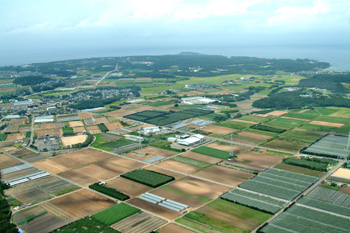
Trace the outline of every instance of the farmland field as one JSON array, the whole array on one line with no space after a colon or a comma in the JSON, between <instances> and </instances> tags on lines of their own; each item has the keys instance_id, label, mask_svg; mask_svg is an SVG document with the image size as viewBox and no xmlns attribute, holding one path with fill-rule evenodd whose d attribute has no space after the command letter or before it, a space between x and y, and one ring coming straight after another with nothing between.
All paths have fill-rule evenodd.
<instances>
[{"instance_id":1,"label":"farmland field","mask_svg":"<svg viewBox=\"0 0 350 233\"><path fill-rule=\"evenodd\" d=\"M246 181L254 176L254 174L242 171L232 169L223 167L221 166L213 165L212 167L206 168L195 174L195 176L203 178L217 182L229 185L236 186Z\"/></svg>"},{"instance_id":2,"label":"farmland field","mask_svg":"<svg viewBox=\"0 0 350 233\"><path fill-rule=\"evenodd\" d=\"M315 177L304 175L297 173L282 170L271 168L262 173L240 185L239 187L260 193L287 200L292 200L298 196L298 195L312 184L318 179Z\"/></svg>"},{"instance_id":3,"label":"farmland field","mask_svg":"<svg viewBox=\"0 0 350 233\"><path fill-rule=\"evenodd\" d=\"M93 218L107 225L111 225L123 219L136 213L140 211L140 209L131 206L124 203L119 203L91 216Z\"/></svg>"},{"instance_id":4,"label":"farmland field","mask_svg":"<svg viewBox=\"0 0 350 233\"><path fill-rule=\"evenodd\" d=\"M277 163L282 161L283 157L281 156L270 155L265 153L254 152L252 151L247 151L249 152L242 153L238 155L236 159L238 163L246 164L253 167L264 170L272 166Z\"/></svg>"},{"instance_id":5,"label":"farmland field","mask_svg":"<svg viewBox=\"0 0 350 233\"><path fill-rule=\"evenodd\" d=\"M124 193L132 197L134 197L146 192L147 192L153 189L150 187L131 180L120 177L118 177L111 180L107 181L107 185L118 190L120 190Z\"/></svg>"},{"instance_id":6,"label":"farmland field","mask_svg":"<svg viewBox=\"0 0 350 233\"><path fill-rule=\"evenodd\" d=\"M180 156L172 157L171 160L172 160L187 164L202 168L204 168L208 167L212 165L213 164L205 162L198 160L189 158L179 155Z\"/></svg>"},{"instance_id":7,"label":"farmland field","mask_svg":"<svg viewBox=\"0 0 350 233\"><path fill-rule=\"evenodd\" d=\"M274 120L269 122L265 123L267 125L274 126L278 128L282 128L286 129L290 128L297 127L304 123L304 121L298 120L289 119L283 118L278 118Z\"/></svg>"},{"instance_id":8,"label":"farmland field","mask_svg":"<svg viewBox=\"0 0 350 233\"><path fill-rule=\"evenodd\" d=\"M278 138L288 140L293 140L302 142L307 143L311 143L319 139L327 133L322 132L309 130L299 129L295 128L297 129L294 129L285 133Z\"/></svg>"},{"instance_id":9,"label":"farmland field","mask_svg":"<svg viewBox=\"0 0 350 233\"><path fill-rule=\"evenodd\" d=\"M237 203L248 207L252 207L255 209L261 210L261 211L273 214L275 213L284 207L287 203L287 201L283 201L279 199L276 199L272 197L260 194L260 193L253 192L238 188L236 188L222 195L221 198L227 200L231 202Z\"/></svg>"},{"instance_id":10,"label":"farmland field","mask_svg":"<svg viewBox=\"0 0 350 233\"><path fill-rule=\"evenodd\" d=\"M181 156L201 161L208 163L215 164L221 161L221 159L209 156L204 155L199 153L197 153L190 151L184 152Z\"/></svg>"},{"instance_id":11,"label":"farmland field","mask_svg":"<svg viewBox=\"0 0 350 233\"><path fill-rule=\"evenodd\" d=\"M198 148L197 148L191 151L194 152L206 155L213 157L214 157L222 159L226 159L230 157L229 152L217 149L211 148L206 146L202 146Z\"/></svg>"},{"instance_id":12,"label":"farmland field","mask_svg":"<svg viewBox=\"0 0 350 233\"><path fill-rule=\"evenodd\" d=\"M270 148L284 150L292 152L297 152L299 151L308 145L307 143L292 141L288 141L276 139L274 140L263 144L264 147L268 147Z\"/></svg>"},{"instance_id":13,"label":"farmland field","mask_svg":"<svg viewBox=\"0 0 350 233\"><path fill-rule=\"evenodd\" d=\"M135 170L122 175L120 176L124 178L125 178L147 185L151 187L157 187L161 185L165 184L175 179L176 178L166 175L157 172L146 170Z\"/></svg>"},{"instance_id":14,"label":"farmland field","mask_svg":"<svg viewBox=\"0 0 350 233\"><path fill-rule=\"evenodd\" d=\"M94 219L90 217L85 217L63 227L53 232L61 232L65 233L78 232L85 232L83 231L92 232L99 232L101 231L105 233L118 233L118 232L109 227Z\"/></svg>"},{"instance_id":15,"label":"farmland field","mask_svg":"<svg viewBox=\"0 0 350 233\"><path fill-rule=\"evenodd\" d=\"M273 168L276 168L288 171L295 172L307 175L318 177L322 177L325 173L320 171L317 171L306 168L296 166L282 163L281 163L277 165Z\"/></svg>"},{"instance_id":16,"label":"farmland field","mask_svg":"<svg viewBox=\"0 0 350 233\"><path fill-rule=\"evenodd\" d=\"M346 148L347 144L347 137L332 135L327 135L318 141L312 144L307 148L302 151L302 153L306 153L307 154L323 156L328 157L333 157L346 158L349 154L350 153L343 149Z\"/></svg>"},{"instance_id":17,"label":"farmland field","mask_svg":"<svg viewBox=\"0 0 350 233\"><path fill-rule=\"evenodd\" d=\"M200 231L209 232L248 232L253 229L261 223L268 219L272 215L251 209L247 207L224 200L218 199L207 205L195 211L193 211L181 218L176 221L178 222L196 229Z\"/></svg>"},{"instance_id":18,"label":"farmland field","mask_svg":"<svg viewBox=\"0 0 350 233\"><path fill-rule=\"evenodd\" d=\"M184 193L178 192L175 190L167 187L161 186L163 187L153 190L151 193L168 199L187 205L191 207L191 208L201 206L206 201L201 201L201 199L200 197L198 201L195 196L192 196Z\"/></svg>"},{"instance_id":19,"label":"farmland field","mask_svg":"<svg viewBox=\"0 0 350 233\"><path fill-rule=\"evenodd\" d=\"M197 166L196 166L180 162L181 161L174 160L170 159L172 160L168 160L157 163L157 166L159 166L183 173L190 174L192 174L202 168Z\"/></svg>"},{"instance_id":20,"label":"farmland field","mask_svg":"<svg viewBox=\"0 0 350 233\"><path fill-rule=\"evenodd\" d=\"M158 230L159 233L192 233L194 232L187 229L173 223L171 223L167 225Z\"/></svg>"}]
</instances>

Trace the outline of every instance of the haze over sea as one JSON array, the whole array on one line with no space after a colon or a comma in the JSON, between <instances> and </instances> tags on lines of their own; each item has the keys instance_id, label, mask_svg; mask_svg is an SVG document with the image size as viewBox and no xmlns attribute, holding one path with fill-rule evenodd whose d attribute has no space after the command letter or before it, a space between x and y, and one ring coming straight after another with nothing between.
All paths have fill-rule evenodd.
<instances>
[{"instance_id":1,"label":"haze over sea","mask_svg":"<svg viewBox=\"0 0 350 233\"><path fill-rule=\"evenodd\" d=\"M134 56L135 55L154 55L177 54L181 52L195 52L213 55L236 56L245 56L265 58L284 58L295 59L300 58L302 59L307 58L330 63L331 65L330 69L342 71L346 70L350 72L350 46L335 46L323 47L314 46L316 47L304 46L306 47L294 46L285 47L279 46L257 46L255 47L230 47L196 48L188 48L184 47L180 48L103 48L88 48L84 49L80 48L74 49L64 49L22 50L12 51L4 49L0 49L0 66L15 65L21 65L33 63L39 63L64 60L84 58L99 57Z\"/></svg>"}]
</instances>

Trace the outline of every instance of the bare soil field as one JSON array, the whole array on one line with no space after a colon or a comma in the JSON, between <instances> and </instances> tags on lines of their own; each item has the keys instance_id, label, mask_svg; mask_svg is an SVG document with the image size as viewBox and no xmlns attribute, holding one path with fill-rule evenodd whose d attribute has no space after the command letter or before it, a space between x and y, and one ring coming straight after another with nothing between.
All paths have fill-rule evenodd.
<instances>
[{"instance_id":1,"label":"bare soil field","mask_svg":"<svg viewBox=\"0 0 350 233\"><path fill-rule=\"evenodd\" d=\"M55 129L56 127L56 123L44 123L40 124L40 129Z\"/></svg>"},{"instance_id":2,"label":"bare soil field","mask_svg":"<svg viewBox=\"0 0 350 233\"><path fill-rule=\"evenodd\" d=\"M219 126L211 124L209 125L208 125L204 128L200 130L202 130L208 132L214 133L217 134L226 135L231 133L234 132L239 131L236 129L229 128L227 127Z\"/></svg>"},{"instance_id":3,"label":"bare soil field","mask_svg":"<svg viewBox=\"0 0 350 233\"><path fill-rule=\"evenodd\" d=\"M236 119L233 120L233 121L245 123L254 124L258 124L258 122L248 121Z\"/></svg>"},{"instance_id":4,"label":"bare soil field","mask_svg":"<svg viewBox=\"0 0 350 233\"><path fill-rule=\"evenodd\" d=\"M5 132L10 133L15 133L19 131L19 125L8 125L6 128Z\"/></svg>"},{"instance_id":5,"label":"bare soil field","mask_svg":"<svg viewBox=\"0 0 350 233\"><path fill-rule=\"evenodd\" d=\"M336 172L331 175L337 177L338 177L346 179L350 179L350 170L348 169L343 168L339 168Z\"/></svg>"},{"instance_id":6,"label":"bare soil field","mask_svg":"<svg viewBox=\"0 0 350 233\"><path fill-rule=\"evenodd\" d=\"M92 118L93 116L94 115L90 112L79 112L79 117L82 119Z\"/></svg>"},{"instance_id":7,"label":"bare soil field","mask_svg":"<svg viewBox=\"0 0 350 233\"><path fill-rule=\"evenodd\" d=\"M103 123L106 124L111 123L104 117L98 117L100 118L95 118L96 123L99 124Z\"/></svg>"},{"instance_id":8,"label":"bare soil field","mask_svg":"<svg viewBox=\"0 0 350 233\"><path fill-rule=\"evenodd\" d=\"M180 155L188 158L190 158L206 162L210 163L215 164L221 161L221 159L209 156L208 156L201 154L190 151L188 151Z\"/></svg>"},{"instance_id":9,"label":"bare soil field","mask_svg":"<svg viewBox=\"0 0 350 233\"><path fill-rule=\"evenodd\" d=\"M131 170L140 168L146 165L146 164L139 162L123 157L119 156L116 156L107 160L106 161L106 162L115 164L116 165L126 168Z\"/></svg>"},{"instance_id":10,"label":"bare soil field","mask_svg":"<svg viewBox=\"0 0 350 233\"><path fill-rule=\"evenodd\" d=\"M88 135L77 135L75 136L61 137L62 142L64 146L70 146L76 144L85 142L86 138L87 140Z\"/></svg>"},{"instance_id":11,"label":"bare soil field","mask_svg":"<svg viewBox=\"0 0 350 233\"><path fill-rule=\"evenodd\" d=\"M107 130L111 131L123 128L124 127L120 124L122 123L116 122L114 123L106 123L105 126L109 129Z\"/></svg>"},{"instance_id":12,"label":"bare soil field","mask_svg":"<svg viewBox=\"0 0 350 233\"><path fill-rule=\"evenodd\" d=\"M99 130L98 126L89 126L87 127L86 127L88 131L92 134L97 134L102 133L100 129Z\"/></svg>"},{"instance_id":13,"label":"bare soil field","mask_svg":"<svg viewBox=\"0 0 350 233\"><path fill-rule=\"evenodd\" d=\"M191 207L192 208L197 207L204 204L203 203L197 200L192 199L180 194L178 194L168 190L160 188L157 189L152 191L151 193L180 203L185 204Z\"/></svg>"},{"instance_id":14,"label":"bare soil field","mask_svg":"<svg viewBox=\"0 0 350 233\"><path fill-rule=\"evenodd\" d=\"M288 113L287 111L273 111L268 113L265 115L274 116L281 116Z\"/></svg>"},{"instance_id":15,"label":"bare soil field","mask_svg":"<svg viewBox=\"0 0 350 233\"><path fill-rule=\"evenodd\" d=\"M6 152L11 151L17 149L17 147L13 146L10 146L6 147L0 148L0 150Z\"/></svg>"},{"instance_id":16,"label":"bare soil field","mask_svg":"<svg viewBox=\"0 0 350 233\"><path fill-rule=\"evenodd\" d=\"M8 180L12 179L26 175L37 172L41 171L40 170L34 167L32 168L27 169L14 172L7 174L2 176L2 180Z\"/></svg>"},{"instance_id":17,"label":"bare soil field","mask_svg":"<svg viewBox=\"0 0 350 233\"><path fill-rule=\"evenodd\" d=\"M335 123L320 121L312 121L308 124L320 125L323 126L336 127L338 128L344 126L344 124L339 123Z\"/></svg>"},{"instance_id":18,"label":"bare soil field","mask_svg":"<svg viewBox=\"0 0 350 233\"><path fill-rule=\"evenodd\" d=\"M15 140L19 140L24 138L27 136L23 133L15 133L13 134L8 134L6 140L7 141Z\"/></svg>"},{"instance_id":19,"label":"bare soil field","mask_svg":"<svg viewBox=\"0 0 350 233\"><path fill-rule=\"evenodd\" d=\"M110 187L114 188L121 191L126 194L132 197L135 197L140 195L153 189L153 188L133 181L120 177L118 177L111 180L107 181L107 185Z\"/></svg>"},{"instance_id":20,"label":"bare soil field","mask_svg":"<svg viewBox=\"0 0 350 233\"><path fill-rule=\"evenodd\" d=\"M338 190L344 193L350 194L350 187L342 187Z\"/></svg>"},{"instance_id":21,"label":"bare soil field","mask_svg":"<svg viewBox=\"0 0 350 233\"><path fill-rule=\"evenodd\" d=\"M171 223L162 228L157 231L160 233L192 233L194 232L187 229L173 223Z\"/></svg>"},{"instance_id":22,"label":"bare soil field","mask_svg":"<svg viewBox=\"0 0 350 233\"><path fill-rule=\"evenodd\" d=\"M211 143L213 144L206 145L206 146L217 149L230 152L230 147L231 149L230 145L224 145L217 143ZM250 147L238 145L234 145L233 147L234 151L235 154L242 153L249 150L250 149L252 148Z\"/></svg>"},{"instance_id":23,"label":"bare soil field","mask_svg":"<svg viewBox=\"0 0 350 233\"><path fill-rule=\"evenodd\" d=\"M86 216L89 216L96 213L101 211L117 203L116 202L108 198L96 193L86 189L81 190L65 195L49 201L52 204L62 209L72 215L76 218L82 218Z\"/></svg>"},{"instance_id":24,"label":"bare soil field","mask_svg":"<svg viewBox=\"0 0 350 233\"><path fill-rule=\"evenodd\" d=\"M237 170L219 166L215 165L214 165L199 172L195 174L198 177L229 185L236 186L246 181L254 176L254 174Z\"/></svg>"},{"instance_id":25,"label":"bare soil field","mask_svg":"<svg viewBox=\"0 0 350 233\"><path fill-rule=\"evenodd\" d=\"M114 111L106 113L107 115L114 116L123 116L146 110L150 110L157 109L154 107L142 105L132 106L128 105L130 106L124 106L126 107L115 111Z\"/></svg>"},{"instance_id":26,"label":"bare soil field","mask_svg":"<svg viewBox=\"0 0 350 233\"><path fill-rule=\"evenodd\" d=\"M49 134L51 136L61 136L63 133L62 129L48 129L44 130L38 130L37 132L37 136L39 137L43 137L47 134Z\"/></svg>"},{"instance_id":27,"label":"bare soil field","mask_svg":"<svg viewBox=\"0 0 350 233\"><path fill-rule=\"evenodd\" d=\"M249 165L249 166L256 167L260 169L265 169L271 167L277 163L282 161L284 157L278 156L250 151L237 155L237 162Z\"/></svg>"},{"instance_id":28,"label":"bare soil field","mask_svg":"<svg viewBox=\"0 0 350 233\"><path fill-rule=\"evenodd\" d=\"M176 161L171 160L167 160L158 163L155 165L159 166L173 170L188 174L192 174L196 172L198 170L202 168L194 166L187 164L186 164Z\"/></svg>"},{"instance_id":29,"label":"bare soil field","mask_svg":"<svg viewBox=\"0 0 350 233\"><path fill-rule=\"evenodd\" d=\"M9 121L9 125L20 125L25 124L26 118L21 118L23 119L12 119Z\"/></svg>"},{"instance_id":30,"label":"bare soil field","mask_svg":"<svg viewBox=\"0 0 350 233\"><path fill-rule=\"evenodd\" d=\"M254 133L242 131L243 132L239 132L238 135L248 137L259 139L266 140L271 138L271 136L265 135Z\"/></svg>"},{"instance_id":31,"label":"bare soil field","mask_svg":"<svg viewBox=\"0 0 350 233\"><path fill-rule=\"evenodd\" d=\"M73 129L74 133L81 133L85 131L86 131L85 127L76 127L74 128Z\"/></svg>"},{"instance_id":32,"label":"bare soil field","mask_svg":"<svg viewBox=\"0 0 350 233\"><path fill-rule=\"evenodd\" d=\"M120 175L129 171L129 169L118 166L114 164L107 163L106 161L102 161L97 163L88 165L84 167L60 173L60 176L79 184L85 186L104 180Z\"/></svg>"},{"instance_id":33,"label":"bare soil field","mask_svg":"<svg viewBox=\"0 0 350 233\"><path fill-rule=\"evenodd\" d=\"M154 156L159 155L166 157L170 157L174 155L178 154L178 152L171 151L158 148L150 146L143 148L143 152L146 153L154 155Z\"/></svg>"},{"instance_id":34,"label":"bare soil field","mask_svg":"<svg viewBox=\"0 0 350 233\"><path fill-rule=\"evenodd\" d=\"M156 214L166 218L169 219L174 219L181 216L181 214L177 212L171 210L161 206L154 204L151 203L138 198L134 198L127 201L126 202L137 207L141 208Z\"/></svg>"},{"instance_id":35,"label":"bare soil field","mask_svg":"<svg viewBox=\"0 0 350 233\"><path fill-rule=\"evenodd\" d=\"M67 224L68 223L64 221L59 218L53 214L49 213L47 213L43 215L38 217L23 225L21 225L21 230L22 228L25 232L32 233L43 233L50 232Z\"/></svg>"},{"instance_id":36,"label":"bare soil field","mask_svg":"<svg viewBox=\"0 0 350 233\"><path fill-rule=\"evenodd\" d=\"M149 166L144 169L154 171L156 172L171 176L175 178L176 180L181 178L185 176L184 174L183 176L183 174L171 171L158 167L153 166Z\"/></svg>"},{"instance_id":37,"label":"bare soil field","mask_svg":"<svg viewBox=\"0 0 350 233\"><path fill-rule=\"evenodd\" d=\"M30 154L36 154L36 153L26 148L18 150L15 150L17 151L11 153L13 156L18 157L19 157Z\"/></svg>"},{"instance_id":38,"label":"bare soil field","mask_svg":"<svg viewBox=\"0 0 350 233\"><path fill-rule=\"evenodd\" d=\"M33 165L38 167L51 173L57 174L61 172L62 172L88 164L95 162L99 160L105 159L112 156L111 154L106 153L95 150L88 148L90 149L84 149L79 151L66 154L59 156L54 157L44 161L34 162Z\"/></svg>"},{"instance_id":39,"label":"bare soil field","mask_svg":"<svg viewBox=\"0 0 350 233\"><path fill-rule=\"evenodd\" d=\"M13 197L19 200L25 204L32 204L44 201L52 198L54 196L52 196L41 190L36 187L33 187L32 189L26 190L22 192L17 192L12 194Z\"/></svg>"},{"instance_id":40,"label":"bare soil field","mask_svg":"<svg viewBox=\"0 0 350 233\"><path fill-rule=\"evenodd\" d=\"M170 187L178 189L186 193L206 197L211 199L215 199L225 192L229 191L231 188L226 186L220 185L207 181L191 177L186 177L182 179L174 182L168 185Z\"/></svg>"},{"instance_id":41,"label":"bare soil field","mask_svg":"<svg viewBox=\"0 0 350 233\"><path fill-rule=\"evenodd\" d=\"M69 124L69 126L74 128L75 127L82 127L85 125L80 121L70 121Z\"/></svg>"}]
</instances>

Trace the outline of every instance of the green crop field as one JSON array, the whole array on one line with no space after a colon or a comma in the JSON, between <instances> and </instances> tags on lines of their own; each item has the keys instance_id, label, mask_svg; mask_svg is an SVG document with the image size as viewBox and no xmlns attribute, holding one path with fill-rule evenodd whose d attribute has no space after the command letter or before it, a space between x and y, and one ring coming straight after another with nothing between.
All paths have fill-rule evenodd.
<instances>
[{"instance_id":1,"label":"green crop field","mask_svg":"<svg viewBox=\"0 0 350 233\"><path fill-rule=\"evenodd\" d=\"M311 110L306 111L305 113L311 114L322 115L329 115L334 113L338 111L336 109L328 108L321 107L317 107Z\"/></svg>"},{"instance_id":2,"label":"green crop field","mask_svg":"<svg viewBox=\"0 0 350 233\"><path fill-rule=\"evenodd\" d=\"M185 157L178 155L180 156L172 157L171 160L172 160L187 164L198 167L202 168L206 168L212 165L213 164L201 161L198 160Z\"/></svg>"},{"instance_id":3,"label":"green crop field","mask_svg":"<svg viewBox=\"0 0 350 233\"><path fill-rule=\"evenodd\" d=\"M229 152L217 149L204 146L200 146L202 147L197 148L191 151L198 153L222 159L228 159L230 157Z\"/></svg>"},{"instance_id":4,"label":"green crop field","mask_svg":"<svg viewBox=\"0 0 350 233\"><path fill-rule=\"evenodd\" d=\"M7 137L7 134L0 134L0 141L5 141Z\"/></svg>"},{"instance_id":5,"label":"green crop field","mask_svg":"<svg viewBox=\"0 0 350 233\"><path fill-rule=\"evenodd\" d=\"M107 147L113 149L128 145L135 143L131 141L126 139L118 139L120 140L109 142L107 142L100 145L103 147Z\"/></svg>"},{"instance_id":6,"label":"green crop field","mask_svg":"<svg viewBox=\"0 0 350 233\"><path fill-rule=\"evenodd\" d=\"M206 203L210 202L212 199L205 197L197 195L190 194L178 189L165 185L160 187L162 189L173 192L173 193L181 195L191 199L196 200L201 202Z\"/></svg>"},{"instance_id":7,"label":"green crop field","mask_svg":"<svg viewBox=\"0 0 350 233\"><path fill-rule=\"evenodd\" d=\"M85 232L95 232L112 233L116 233L120 232L113 229L90 217L86 217L82 219L80 219L54 231L55 232L61 232L65 233L78 232L76 233Z\"/></svg>"},{"instance_id":8,"label":"green crop field","mask_svg":"<svg viewBox=\"0 0 350 233\"><path fill-rule=\"evenodd\" d=\"M140 209L136 208L124 203L119 203L93 215L92 214L92 218L97 220L107 225L111 225L123 219L136 213L140 211Z\"/></svg>"},{"instance_id":9,"label":"green crop field","mask_svg":"<svg viewBox=\"0 0 350 233\"><path fill-rule=\"evenodd\" d=\"M176 220L178 222L204 232L222 232L226 233L231 232L235 233L238 232L249 232L257 226L272 216L272 215L237 204L222 199L218 199L199 209L195 211L193 211L181 218ZM220 215L226 216L225 218L215 217Z\"/></svg>"},{"instance_id":10,"label":"green crop field","mask_svg":"<svg viewBox=\"0 0 350 233\"><path fill-rule=\"evenodd\" d=\"M317 117L319 116L315 114L306 113L290 112L284 115L286 117L296 118L308 120L312 120L316 118Z\"/></svg>"},{"instance_id":11,"label":"green crop field","mask_svg":"<svg viewBox=\"0 0 350 233\"><path fill-rule=\"evenodd\" d=\"M107 151L111 151L113 150L112 148L103 146L103 144L108 143L110 142L102 138L105 136L101 134L97 134L93 136L97 137L96 138L96 139L91 145L92 147L103 150Z\"/></svg>"},{"instance_id":12,"label":"green crop field","mask_svg":"<svg viewBox=\"0 0 350 233\"><path fill-rule=\"evenodd\" d=\"M148 170L135 170L121 175L121 177L143 184L144 184L151 187L157 187L176 179L174 177L163 174L156 172Z\"/></svg>"},{"instance_id":13,"label":"green crop field","mask_svg":"<svg viewBox=\"0 0 350 233\"><path fill-rule=\"evenodd\" d=\"M291 119L282 118L278 118L274 120L269 122L265 123L267 125L274 126L280 128L288 129L289 128L297 127L304 123L304 121Z\"/></svg>"},{"instance_id":14,"label":"green crop field","mask_svg":"<svg viewBox=\"0 0 350 233\"><path fill-rule=\"evenodd\" d=\"M262 146L273 148L276 149L285 150L293 152L297 152L310 144L307 143L294 141L288 141L276 139L274 140L266 143Z\"/></svg>"},{"instance_id":15,"label":"green crop field","mask_svg":"<svg viewBox=\"0 0 350 233\"><path fill-rule=\"evenodd\" d=\"M170 105L175 103L171 101L158 101L156 102L151 102L147 104L147 105L151 106L156 107L164 105Z\"/></svg>"},{"instance_id":16,"label":"green crop field","mask_svg":"<svg viewBox=\"0 0 350 233\"><path fill-rule=\"evenodd\" d=\"M293 140L302 142L307 143L311 143L320 138L325 134L314 131L309 130L307 131L295 129L285 133L278 138L288 140Z\"/></svg>"},{"instance_id":17,"label":"green crop field","mask_svg":"<svg viewBox=\"0 0 350 233\"><path fill-rule=\"evenodd\" d=\"M241 120L256 122L259 123L269 120L269 118L256 116L250 115L252 116L246 115L248 116L243 116L238 119Z\"/></svg>"}]
</instances>

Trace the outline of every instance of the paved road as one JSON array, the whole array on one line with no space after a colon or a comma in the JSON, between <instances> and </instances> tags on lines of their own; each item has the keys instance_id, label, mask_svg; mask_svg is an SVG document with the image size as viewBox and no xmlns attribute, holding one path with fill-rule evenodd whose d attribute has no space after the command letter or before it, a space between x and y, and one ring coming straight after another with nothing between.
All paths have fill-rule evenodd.
<instances>
[{"instance_id":1,"label":"paved road","mask_svg":"<svg viewBox=\"0 0 350 233\"><path fill-rule=\"evenodd\" d=\"M98 84L108 76L112 71L107 72L99 81L97 81L94 85L94 86L98 86Z\"/></svg>"},{"instance_id":2,"label":"paved road","mask_svg":"<svg viewBox=\"0 0 350 233\"><path fill-rule=\"evenodd\" d=\"M286 207L282 209L277 213L269 219L267 220L252 231L252 233L258 232L256 231L265 224L269 223L279 216L281 214L292 205L298 201L302 196L305 196L315 189L315 188L330 176L337 170L341 167L342 167L346 160L342 160L344 161L339 162L332 170L327 173L320 179L307 189L299 195L299 197L289 203Z\"/></svg>"}]
</instances>

